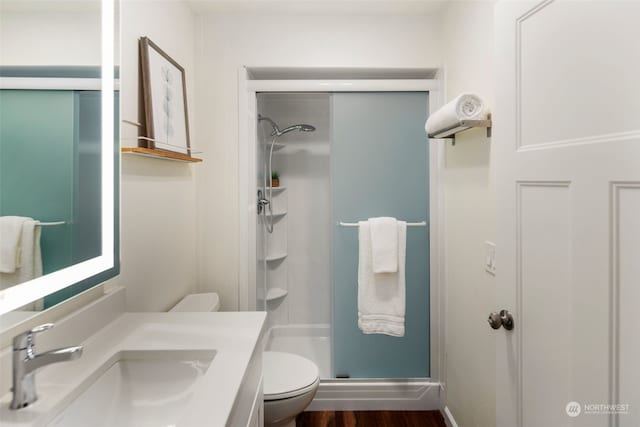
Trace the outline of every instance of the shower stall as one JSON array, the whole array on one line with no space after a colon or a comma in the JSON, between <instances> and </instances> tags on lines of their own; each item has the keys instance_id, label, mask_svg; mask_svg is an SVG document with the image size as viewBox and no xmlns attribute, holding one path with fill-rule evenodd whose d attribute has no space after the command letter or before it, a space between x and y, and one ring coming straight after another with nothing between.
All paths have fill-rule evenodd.
<instances>
[{"instance_id":1,"label":"shower stall","mask_svg":"<svg viewBox=\"0 0 640 427\"><path fill-rule=\"evenodd\" d=\"M253 285L254 309L268 311L266 349L298 354L316 363L320 371L321 385L311 409L367 409L380 406L381 401L392 402L388 409L423 409L436 405L439 388L434 381L432 322L430 250L430 154L423 126L429 110L431 92L426 90L386 91L281 91L256 91L249 109L256 113L248 119L248 131L253 133L248 155L253 204L248 235L255 236L246 248L254 264L247 269L248 279ZM390 216L417 225L407 228L405 336L401 337L362 333L358 328L358 221L381 216ZM278 172L279 186L272 185L272 174Z\"/></svg>"}]
</instances>

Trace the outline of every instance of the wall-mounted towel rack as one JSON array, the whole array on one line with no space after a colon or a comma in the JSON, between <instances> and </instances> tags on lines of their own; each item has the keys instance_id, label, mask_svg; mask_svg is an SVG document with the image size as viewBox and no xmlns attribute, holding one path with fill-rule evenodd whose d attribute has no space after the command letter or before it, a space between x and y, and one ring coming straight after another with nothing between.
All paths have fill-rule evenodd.
<instances>
[{"instance_id":1,"label":"wall-mounted towel rack","mask_svg":"<svg viewBox=\"0 0 640 427\"><path fill-rule=\"evenodd\" d=\"M472 128L486 128L486 136L491 138L492 123L491 114L487 114L487 119L481 120L463 120L452 126L434 133L428 135L429 138L444 139L452 139L452 145L455 145L455 136L456 134Z\"/></svg>"},{"instance_id":2,"label":"wall-mounted towel rack","mask_svg":"<svg viewBox=\"0 0 640 427\"><path fill-rule=\"evenodd\" d=\"M37 220L36 225L41 226L46 226L44 227L51 226L65 225L67 223L64 221L46 222L42 222L38 221Z\"/></svg>"},{"instance_id":3,"label":"wall-mounted towel rack","mask_svg":"<svg viewBox=\"0 0 640 427\"><path fill-rule=\"evenodd\" d=\"M420 222L407 222L406 226L413 227L424 227L428 224L424 221ZM359 227L358 223L349 223L340 221L336 224L343 227Z\"/></svg>"}]
</instances>

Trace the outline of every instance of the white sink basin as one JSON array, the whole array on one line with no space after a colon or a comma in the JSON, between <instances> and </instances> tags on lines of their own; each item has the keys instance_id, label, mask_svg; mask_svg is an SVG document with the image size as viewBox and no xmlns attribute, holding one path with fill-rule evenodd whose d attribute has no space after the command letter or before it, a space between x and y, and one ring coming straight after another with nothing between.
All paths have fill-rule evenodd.
<instances>
[{"instance_id":1,"label":"white sink basin","mask_svg":"<svg viewBox=\"0 0 640 427\"><path fill-rule=\"evenodd\" d=\"M86 388L47 426L84 427L90 425L94 427L106 426L166 427L175 426L184 413L185 408L193 396L198 381L203 377L216 354L216 351L198 350L167 350L157 351L122 351L118 353L100 368L86 383Z\"/></svg>"}]
</instances>

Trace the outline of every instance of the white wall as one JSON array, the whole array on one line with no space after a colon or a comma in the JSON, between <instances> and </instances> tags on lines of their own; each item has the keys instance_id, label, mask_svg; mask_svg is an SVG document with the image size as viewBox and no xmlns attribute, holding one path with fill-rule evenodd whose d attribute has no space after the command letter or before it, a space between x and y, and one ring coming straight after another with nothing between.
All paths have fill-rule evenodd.
<instances>
[{"instance_id":1,"label":"white wall","mask_svg":"<svg viewBox=\"0 0 640 427\"><path fill-rule=\"evenodd\" d=\"M280 220L286 227L286 242L287 259L270 267L276 280L270 280L269 287L279 287L288 290L288 296L282 301L269 303L268 308L275 311L272 317L277 324L329 324L331 312L331 237L332 233L331 220L330 143L330 99L328 94L312 94L296 95L269 94L262 96L260 113L273 119L281 129L294 124L306 123L317 127L315 132L290 132L278 138L278 142L284 143L286 147L273 154L273 170L279 171L281 184L287 190L277 197L285 196L287 215ZM264 130L270 131L271 127L263 121ZM284 273L278 282L280 270ZM274 205L274 211L280 211L278 207Z\"/></svg>"},{"instance_id":2,"label":"white wall","mask_svg":"<svg viewBox=\"0 0 640 427\"><path fill-rule=\"evenodd\" d=\"M122 158L121 207L121 274L111 282L126 287L127 311L159 311L168 309L187 293L195 291L197 279L196 230L196 199L194 169L200 166L123 154ZM121 119L138 121L139 92L138 81L138 38L146 35L186 69L188 102L192 129L195 123L195 17L187 5L177 1L121 0L121 50ZM137 128L126 124L121 125L122 146L136 146ZM198 148L198 141L192 141L192 147Z\"/></svg>"},{"instance_id":3,"label":"white wall","mask_svg":"<svg viewBox=\"0 0 640 427\"><path fill-rule=\"evenodd\" d=\"M196 202L194 166L173 162L149 159L126 155L122 157L121 194L121 275L109 282L127 287L127 311L156 311L168 309L185 294L196 290L197 272L196 239ZM0 50L3 65L100 65L101 18L98 2L52 5L43 9L41 4L35 2L3 3L0 30ZM187 70L187 90L193 130L195 119L195 16L185 3L177 1L133 0L122 0L120 5L121 27L121 118L138 122L138 36L147 35ZM121 127L122 146L136 146L137 128L126 124ZM197 141L192 141L192 146L197 147Z\"/></svg>"},{"instance_id":4,"label":"white wall","mask_svg":"<svg viewBox=\"0 0 640 427\"><path fill-rule=\"evenodd\" d=\"M53 8L40 9L37 3L25 1L23 6L10 8L4 6L0 7L0 61L2 65L101 65L101 17L99 3L93 2L86 5L69 6L64 12Z\"/></svg>"},{"instance_id":5,"label":"white wall","mask_svg":"<svg viewBox=\"0 0 640 427\"><path fill-rule=\"evenodd\" d=\"M238 126L238 99L237 74L242 65L292 67L436 67L440 64L439 27L435 16L407 15L366 16L362 15L323 16L319 15L296 16L290 15L210 15L201 19L197 68L198 142L204 150L205 163L197 171L199 203L199 225L200 289L220 292L223 309L232 310L238 308L238 152L237 148Z\"/></svg>"},{"instance_id":6,"label":"white wall","mask_svg":"<svg viewBox=\"0 0 640 427\"><path fill-rule=\"evenodd\" d=\"M484 240L494 241L495 232L495 197L493 191L491 160L491 141L485 137L485 131L478 129L458 134L455 147L447 142L445 166L446 252L446 288L447 292L445 354L446 403L459 427L485 427L495 425L495 331L489 328L486 319L490 312L499 308L495 306L495 277L484 271ZM452 3L443 14L443 52L448 100L463 92L476 92L493 107L493 2L460 1Z\"/></svg>"}]
</instances>

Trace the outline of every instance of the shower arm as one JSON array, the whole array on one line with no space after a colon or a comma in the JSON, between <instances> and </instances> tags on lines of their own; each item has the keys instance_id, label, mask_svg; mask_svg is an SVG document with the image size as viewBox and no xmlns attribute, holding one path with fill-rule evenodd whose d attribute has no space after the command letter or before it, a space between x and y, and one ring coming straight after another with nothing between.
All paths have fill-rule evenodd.
<instances>
[{"instance_id":1,"label":"shower arm","mask_svg":"<svg viewBox=\"0 0 640 427\"><path fill-rule=\"evenodd\" d=\"M271 136L278 136L282 135L282 133L279 129L277 125L273 120L268 117L263 116L259 114L258 116L258 120L261 121L268 121L271 125L273 129Z\"/></svg>"}]
</instances>

